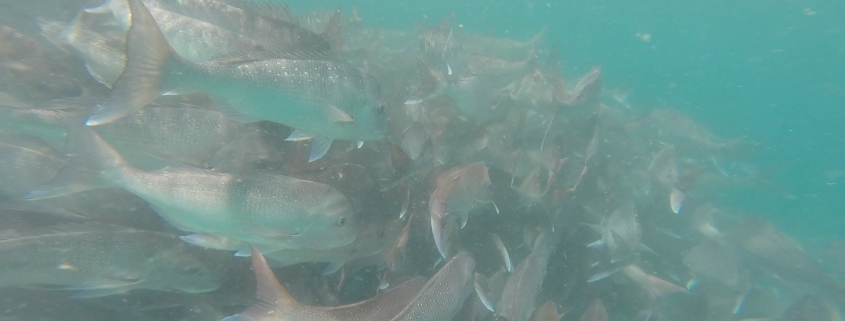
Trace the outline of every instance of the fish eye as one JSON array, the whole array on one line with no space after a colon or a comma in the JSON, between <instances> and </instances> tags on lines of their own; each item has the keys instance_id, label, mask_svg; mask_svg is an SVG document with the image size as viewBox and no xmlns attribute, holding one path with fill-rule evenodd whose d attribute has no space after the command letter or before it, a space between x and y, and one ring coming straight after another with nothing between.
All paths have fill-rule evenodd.
<instances>
[{"instance_id":1,"label":"fish eye","mask_svg":"<svg viewBox=\"0 0 845 321\"><path fill-rule=\"evenodd\" d=\"M341 217L337 220L336 224L339 226L344 226L346 221L346 219L345 217Z\"/></svg>"}]
</instances>

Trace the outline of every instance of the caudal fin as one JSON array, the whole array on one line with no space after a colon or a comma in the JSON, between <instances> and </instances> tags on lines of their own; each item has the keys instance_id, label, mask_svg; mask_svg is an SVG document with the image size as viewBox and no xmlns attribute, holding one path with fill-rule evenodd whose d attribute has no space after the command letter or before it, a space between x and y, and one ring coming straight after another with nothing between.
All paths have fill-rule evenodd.
<instances>
[{"instance_id":1,"label":"caudal fin","mask_svg":"<svg viewBox=\"0 0 845 321\"><path fill-rule=\"evenodd\" d=\"M32 200L52 198L93 189L101 188L114 185L120 174L131 168L117 152L91 129L81 124L70 124L68 128L68 155L70 164L57 174L51 182L30 192L25 198Z\"/></svg>"},{"instance_id":2,"label":"caudal fin","mask_svg":"<svg viewBox=\"0 0 845 321\"><path fill-rule=\"evenodd\" d=\"M127 36L127 59L125 68L114 84L108 100L96 108L93 114L88 117L85 124L92 126L111 122L124 116L146 105L162 94L162 90L160 86L164 65L169 59L178 58L158 27L153 17L140 0L128 0L129 6L132 16L131 24Z\"/></svg>"}]
</instances>

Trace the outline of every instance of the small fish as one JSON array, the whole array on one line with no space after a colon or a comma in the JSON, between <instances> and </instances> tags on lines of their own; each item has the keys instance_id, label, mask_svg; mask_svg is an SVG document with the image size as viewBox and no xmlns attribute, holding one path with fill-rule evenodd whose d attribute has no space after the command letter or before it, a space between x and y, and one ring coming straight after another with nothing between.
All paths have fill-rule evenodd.
<instances>
[{"instance_id":1,"label":"small fish","mask_svg":"<svg viewBox=\"0 0 845 321\"><path fill-rule=\"evenodd\" d=\"M726 286L731 289L737 290L740 285L742 271L737 257L729 248L722 244L709 240L704 240L687 252L683 258L682 263L688 267L696 275L711 281Z\"/></svg>"},{"instance_id":2,"label":"small fish","mask_svg":"<svg viewBox=\"0 0 845 321\"><path fill-rule=\"evenodd\" d=\"M174 235L100 224L88 223L61 225L19 233L3 233L0 237L0 250L3 254L0 260L0 287L14 286L43 287L77 292L72 295L81 298L105 296L140 289L163 291L181 291L189 293L202 293L214 290L221 284L223 275L200 249L180 242Z\"/></svg>"},{"instance_id":3,"label":"small fish","mask_svg":"<svg viewBox=\"0 0 845 321\"><path fill-rule=\"evenodd\" d=\"M425 291L428 285L422 277L412 279L387 292L379 294L367 300L348 305L333 307L325 307L305 305L297 301L276 278L263 256L257 249L252 248L252 263L257 285L257 301L243 312L225 318L221 321L268 321L295 320L324 321L348 319L363 320L390 320L405 309L409 304L413 304L421 291Z\"/></svg>"},{"instance_id":4,"label":"small fish","mask_svg":"<svg viewBox=\"0 0 845 321\"><path fill-rule=\"evenodd\" d=\"M71 161L72 165L66 168L49 184L29 193L28 199L48 198L105 186L120 187L147 201L159 215L176 228L184 231L219 235L274 250L289 249L329 249L349 244L356 238L357 226L351 206L345 196L330 186L279 175L257 174L240 175L226 174L194 168L166 168L154 171L143 171L131 166L110 146L87 126L71 125L68 149L74 151Z\"/></svg>"},{"instance_id":5,"label":"small fish","mask_svg":"<svg viewBox=\"0 0 845 321\"><path fill-rule=\"evenodd\" d=\"M506 268L508 272L512 272L513 270L513 266L511 262L510 257L506 248L497 234L493 234L492 237L497 248L502 256L505 263Z\"/></svg>"},{"instance_id":6,"label":"small fish","mask_svg":"<svg viewBox=\"0 0 845 321\"><path fill-rule=\"evenodd\" d=\"M583 313L579 319L579 321L608 321L608 314L604 305L601 299L595 298L590 304Z\"/></svg>"},{"instance_id":7,"label":"small fish","mask_svg":"<svg viewBox=\"0 0 845 321\"><path fill-rule=\"evenodd\" d=\"M15 199L22 198L31 190L50 181L61 169L67 166L68 162L61 153L55 150L46 143L34 137L19 134L0 131L0 178L0 196Z\"/></svg>"},{"instance_id":8,"label":"small fish","mask_svg":"<svg viewBox=\"0 0 845 321\"><path fill-rule=\"evenodd\" d=\"M128 0L133 19L128 33L127 60L124 72L115 83L108 101L98 106L86 121L87 126L111 122L141 108L163 93L187 88L204 90L219 98L218 108L239 121L250 122L265 120L277 122L298 129L287 138L294 141L314 138L309 162L321 158L328 150L333 139L360 141L374 141L383 138L387 130L385 106L378 102L378 82L372 77L329 52L248 52L204 62L191 62L175 53L145 6L138 0Z\"/></svg>"}]
</instances>

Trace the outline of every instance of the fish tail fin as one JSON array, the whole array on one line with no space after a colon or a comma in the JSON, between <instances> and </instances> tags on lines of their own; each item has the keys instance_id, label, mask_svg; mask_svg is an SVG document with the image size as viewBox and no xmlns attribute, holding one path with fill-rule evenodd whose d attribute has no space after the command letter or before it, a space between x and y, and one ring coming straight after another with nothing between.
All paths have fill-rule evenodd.
<instances>
[{"instance_id":1,"label":"fish tail fin","mask_svg":"<svg viewBox=\"0 0 845 321\"><path fill-rule=\"evenodd\" d=\"M39 16L36 18L36 22L40 28L43 36L51 43L59 47L63 47L65 43L64 38L65 29L63 25L58 21L43 17Z\"/></svg>"},{"instance_id":2,"label":"fish tail fin","mask_svg":"<svg viewBox=\"0 0 845 321\"><path fill-rule=\"evenodd\" d=\"M244 312L227 317L220 321L243 321L264 320L267 316L281 311L285 311L300 305L290 293L281 285L263 256L255 247L252 247L252 263L257 282L257 296L258 302L247 308Z\"/></svg>"},{"instance_id":3,"label":"fish tail fin","mask_svg":"<svg viewBox=\"0 0 845 321\"><path fill-rule=\"evenodd\" d=\"M432 69L422 60L418 58L417 62L421 83L416 92L407 99L405 103L407 105L419 103L436 96L440 94L445 83L444 77L436 71Z\"/></svg>"},{"instance_id":4,"label":"fish tail fin","mask_svg":"<svg viewBox=\"0 0 845 321\"><path fill-rule=\"evenodd\" d=\"M91 129L79 123L68 124L68 155L70 164L60 171L51 182L32 191L25 197L30 200L51 198L65 195L109 186L119 179L121 174L132 168L125 161L113 148Z\"/></svg>"},{"instance_id":5,"label":"fish tail fin","mask_svg":"<svg viewBox=\"0 0 845 321\"><path fill-rule=\"evenodd\" d=\"M160 96L163 91L160 85L164 68L168 61L181 59L174 51L165 38L153 17L140 0L129 0L129 6L132 13L132 22L127 35L127 61L123 72L114 83L108 101L98 106L86 121L87 125L92 126L110 122L120 118L144 106Z\"/></svg>"}]
</instances>

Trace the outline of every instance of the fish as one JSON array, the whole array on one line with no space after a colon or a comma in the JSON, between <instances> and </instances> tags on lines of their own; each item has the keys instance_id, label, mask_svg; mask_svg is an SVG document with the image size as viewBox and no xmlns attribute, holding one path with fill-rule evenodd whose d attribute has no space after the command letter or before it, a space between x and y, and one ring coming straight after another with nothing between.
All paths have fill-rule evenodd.
<instances>
[{"instance_id":1,"label":"fish","mask_svg":"<svg viewBox=\"0 0 845 321\"><path fill-rule=\"evenodd\" d=\"M279 158L276 151L262 136L263 130L254 124L242 124L227 118L221 113L192 103L151 103L144 108L114 122L93 127L95 131L116 149L131 165L145 169L158 169L174 164L181 164L227 172L245 172ZM0 107L0 114L7 115L10 129L39 137L63 150L67 133L64 122L80 119L94 106L103 99L84 96L70 99L56 99L27 108Z\"/></svg>"},{"instance_id":2,"label":"fish","mask_svg":"<svg viewBox=\"0 0 845 321\"><path fill-rule=\"evenodd\" d=\"M26 231L22 233L4 232L0 235L0 250L3 254L0 260L0 287L21 286L69 291L77 298L99 297L127 292L131 290L179 291L189 293L203 293L215 290L223 282L223 274L203 251L179 241L175 235L93 223L59 225Z\"/></svg>"},{"instance_id":3,"label":"fish","mask_svg":"<svg viewBox=\"0 0 845 321\"><path fill-rule=\"evenodd\" d=\"M734 290L738 290L741 284L743 272L741 268L735 253L731 249L724 245L711 240L704 240L690 250L683 256L682 263L685 265L696 275Z\"/></svg>"},{"instance_id":4,"label":"fish","mask_svg":"<svg viewBox=\"0 0 845 321\"><path fill-rule=\"evenodd\" d=\"M693 214L691 222L691 227L701 235L711 240L718 242L726 242L726 237L714 224L712 216L720 211L709 202L707 202L698 207Z\"/></svg>"},{"instance_id":5,"label":"fish","mask_svg":"<svg viewBox=\"0 0 845 321\"><path fill-rule=\"evenodd\" d=\"M349 319L360 320L439 320L438 316L448 320L455 314L471 291L471 285L474 274L474 261L467 253L459 254L449 262L428 281L420 277L414 278L385 293L381 293L367 300L348 305L333 307L323 307L309 306L298 302L276 279L260 252L253 247L252 254L253 269L257 280L257 302L241 313L224 318L223 321L314 320L312 321Z\"/></svg>"},{"instance_id":6,"label":"fish","mask_svg":"<svg viewBox=\"0 0 845 321\"><path fill-rule=\"evenodd\" d=\"M602 88L602 73L600 67L594 67L583 76L576 85L571 95L564 101L564 105L568 105L571 106L584 104L598 99L600 93Z\"/></svg>"},{"instance_id":7,"label":"fish","mask_svg":"<svg viewBox=\"0 0 845 321\"><path fill-rule=\"evenodd\" d=\"M126 45L124 36L95 30L90 26L91 14L82 11L66 26L57 21L39 16L37 22L46 38L54 44L60 47L69 47L85 61L85 66L91 76L99 82L109 88L117 79L123 70L125 59L124 49Z\"/></svg>"},{"instance_id":8,"label":"fish","mask_svg":"<svg viewBox=\"0 0 845 321\"><path fill-rule=\"evenodd\" d=\"M795 281L813 285L841 296L845 293L845 285L831 276L818 262L810 257L794 240L777 229L770 223L759 217L752 217L739 225L738 232L734 236L734 240L746 254L755 260L760 267L781 275L787 275Z\"/></svg>"},{"instance_id":9,"label":"fish","mask_svg":"<svg viewBox=\"0 0 845 321\"><path fill-rule=\"evenodd\" d=\"M838 319L838 315L835 319L834 314L829 307L826 306L822 299L818 297L810 295L807 295L798 300L789 307L778 320L785 321L807 321L811 320L830 321Z\"/></svg>"},{"instance_id":10,"label":"fish","mask_svg":"<svg viewBox=\"0 0 845 321\"><path fill-rule=\"evenodd\" d=\"M48 182L64 168L68 163L61 153L55 150L46 143L37 138L20 134L0 131L0 179L0 197L16 199L21 199L30 191Z\"/></svg>"},{"instance_id":11,"label":"fish","mask_svg":"<svg viewBox=\"0 0 845 321\"><path fill-rule=\"evenodd\" d=\"M322 36L302 26L287 6L270 2L234 1L202 0L180 0L175 4L164 4L167 9L189 17L209 23L254 41L262 50L273 51L327 51L332 49L331 44Z\"/></svg>"},{"instance_id":12,"label":"fish","mask_svg":"<svg viewBox=\"0 0 845 321\"><path fill-rule=\"evenodd\" d=\"M167 41L178 55L192 61L203 61L230 53L248 50L263 50L261 44L240 34L211 23L175 12L169 9L164 1L154 0L143 0L145 5ZM89 12L95 12L110 11L117 20L117 23L122 30L129 30L132 21L127 0L107 0L101 7L89 9Z\"/></svg>"},{"instance_id":13,"label":"fish","mask_svg":"<svg viewBox=\"0 0 845 321\"><path fill-rule=\"evenodd\" d=\"M0 101L0 127L4 130L34 137L48 144L55 150L63 150L66 146L66 137L67 133L64 125L68 118L81 118L80 114L87 112L88 108L78 109L82 106L94 104L96 100L85 97L77 97L75 98L65 98L50 100L46 103L33 105L27 104L17 105L10 101Z\"/></svg>"},{"instance_id":14,"label":"fish","mask_svg":"<svg viewBox=\"0 0 845 321\"><path fill-rule=\"evenodd\" d=\"M642 288L647 293L649 298L652 300L672 294L681 292L686 293L689 292L685 289L655 276L647 273L635 264L626 265L622 270L623 274L628 277Z\"/></svg>"},{"instance_id":15,"label":"fish","mask_svg":"<svg viewBox=\"0 0 845 321\"><path fill-rule=\"evenodd\" d=\"M614 210L601 226L597 225L587 224L603 236L600 240L594 243L589 246L606 246L612 258L612 263L623 261L632 257L635 253L631 252L641 249L642 232L637 217L637 211L633 203L627 203Z\"/></svg>"},{"instance_id":16,"label":"fish","mask_svg":"<svg viewBox=\"0 0 845 321\"><path fill-rule=\"evenodd\" d=\"M140 0L128 0L133 14L127 40L127 61L125 69L114 85L107 102L99 105L85 122L90 126L111 122L141 108L165 92L188 88L204 90L219 98L218 108L239 121L248 122L268 120L298 129L287 138L294 141L314 138L309 162L321 158L328 150L334 138L356 141L373 141L382 139L387 131L385 106L377 101L378 82L372 77L329 52L248 52L203 62L191 62L175 53L161 32L152 16Z\"/></svg>"},{"instance_id":17,"label":"fish","mask_svg":"<svg viewBox=\"0 0 845 321\"><path fill-rule=\"evenodd\" d=\"M497 248L502 256L505 263L506 270L509 272L513 272L513 266L511 262L510 257L506 248L502 242L499 236L495 234L494 233L492 237Z\"/></svg>"},{"instance_id":18,"label":"fish","mask_svg":"<svg viewBox=\"0 0 845 321\"><path fill-rule=\"evenodd\" d=\"M251 252L253 270L255 274L257 287L256 302L242 312L222 319L222 321L263 321L286 320L301 320L320 321L353 319L358 320L389 320L399 313L415 300L420 291L424 291L427 284L424 278L418 277L411 279L389 291L363 301L347 305L332 307L311 306L298 302L294 296L278 281L264 258L258 250L253 247Z\"/></svg>"},{"instance_id":19,"label":"fish","mask_svg":"<svg viewBox=\"0 0 845 321\"><path fill-rule=\"evenodd\" d=\"M534 242L533 251L516 267L511 275L507 280L501 296L496 306L496 315L515 321L528 321L535 306L535 298L539 293L545 276L549 258L558 240L557 235L553 232L543 230Z\"/></svg>"},{"instance_id":20,"label":"fish","mask_svg":"<svg viewBox=\"0 0 845 321\"><path fill-rule=\"evenodd\" d=\"M106 186L120 187L147 201L162 218L177 229L188 232L212 234L230 238L272 250L291 249L327 249L346 245L354 241L357 233L357 223L347 198L335 189L326 185L279 175L265 174L228 174L190 167L168 168L152 171L144 171L131 166L110 146L86 125L72 125L69 145L74 152L72 165L67 167L50 183L29 192L27 199L43 199Z\"/></svg>"},{"instance_id":21,"label":"fish","mask_svg":"<svg viewBox=\"0 0 845 321\"><path fill-rule=\"evenodd\" d=\"M558 321L567 313L564 311L558 312L558 306L553 301L549 300L537 309L534 313L532 321Z\"/></svg>"},{"instance_id":22,"label":"fish","mask_svg":"<svg viewBox=\"0 0 845 321\"><path fill-rule=\"evenodd\" d=\"M426 321L451 320L459 311L464 302L474 289L475 260L468 252L459 252L440 268L436 274L430 278L418 295L399 313L389 321Z\"/></svg>"},{"instance_id":23,"label":"fish","mask_svg":"<svg viewBox=\"0 0 845 321\"><path fill-rule=\"evenodd\" d=\"M446 255L445 249L441 241L441 222L448 213L459 216L461 221L461 227L465 226L470 211L474 209L478 204L492 202L486 193L491 183L486 166L479 162L455 167L438 175L437 180L437 186L430 196L429 204L432 230L438 250L445 259Z\"/></svg>"},{"instance_id":24,"label":"fish","mask_svg":"<svg viewBox=\"0 0 845 321\"><path fill-rule=\"evenodd\" d=\"M608 321L608 314L605 307L603 301L599 298L592 300L592 301L583 313L579 319L579 321Z\"/></svg>"}]
</instances>

